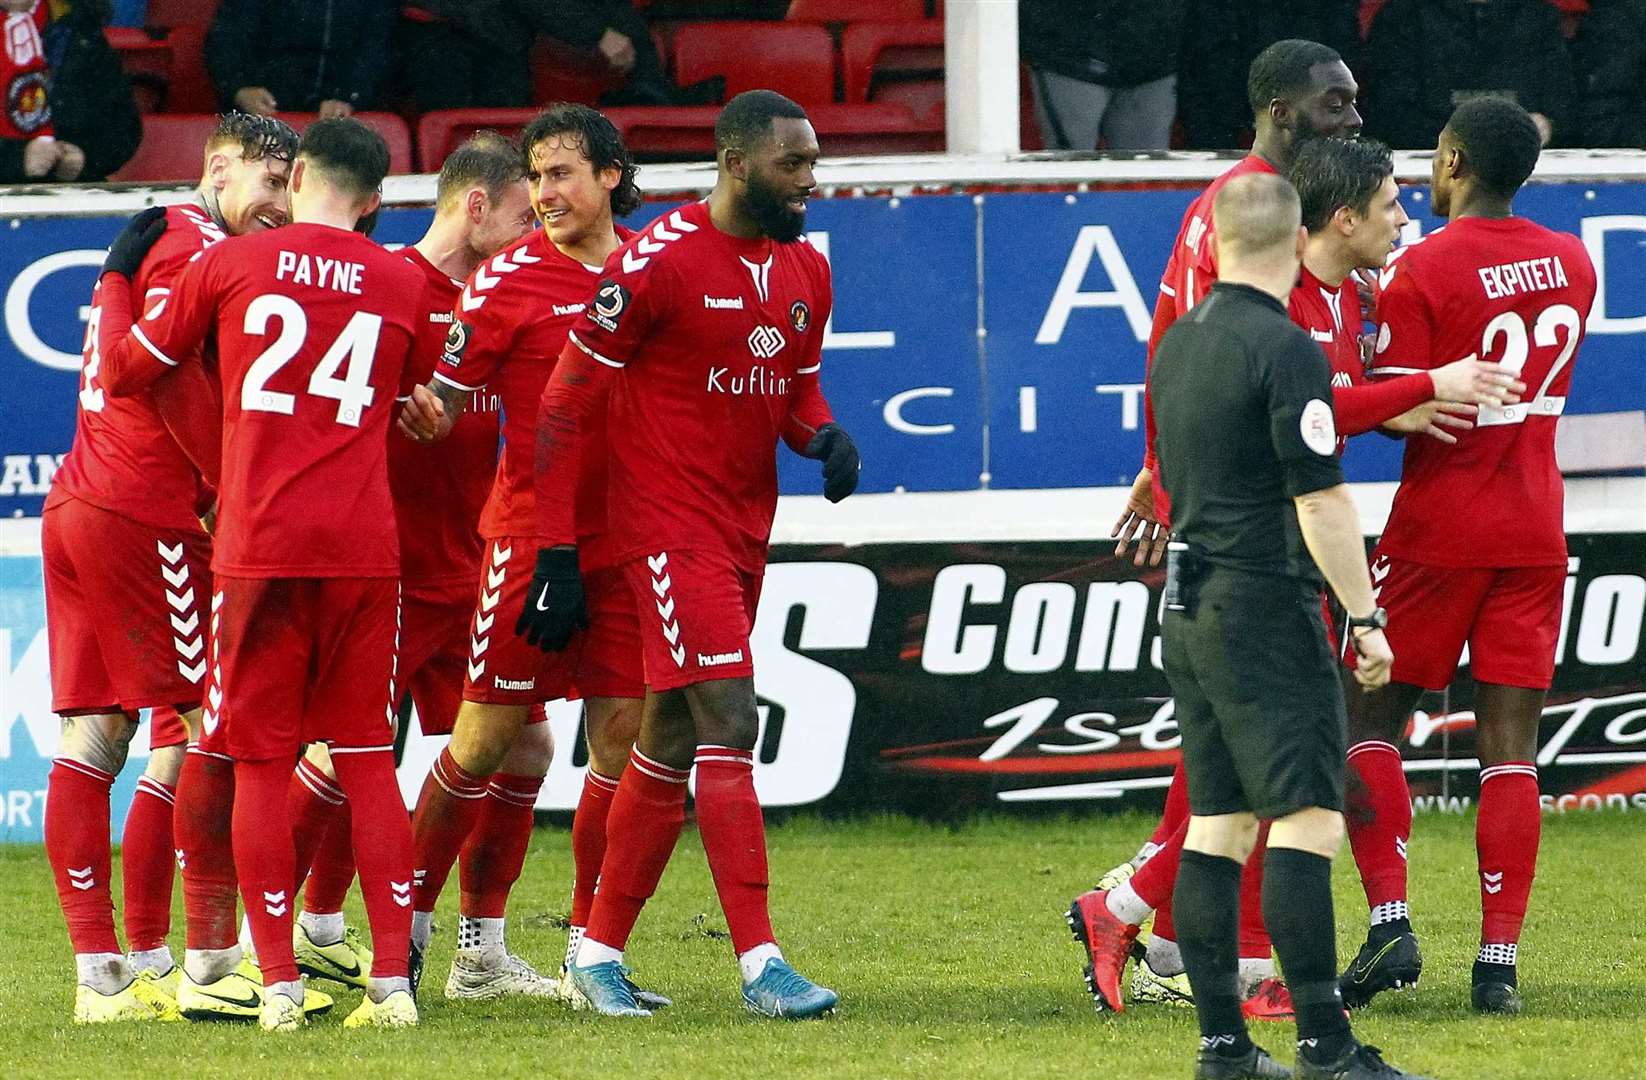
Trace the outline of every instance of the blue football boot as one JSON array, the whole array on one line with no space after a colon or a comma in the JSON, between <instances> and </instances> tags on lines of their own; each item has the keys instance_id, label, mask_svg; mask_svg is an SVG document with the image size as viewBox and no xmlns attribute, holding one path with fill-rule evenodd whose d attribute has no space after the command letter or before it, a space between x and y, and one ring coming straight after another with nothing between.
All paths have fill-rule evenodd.
<instances>
[{"instance_id":1,"label":"blue football boot","mask_svg":"<svg viewBox=\"0 0 1646 1080\"><path fill-rule=\"evenodd\" d=\"M759 976L744 986L742 993L745 1005L750 1011L774 1018L806 1019L815 1017L834 1009L839 997L833 990L817 985L796 971L781 958L773 957L767 961Z\"/></svg>"},{"instance_id":2,"label":"blue football boot","mask_svg":"<svg viewBox=\"0 0 1646 1080\"><path fill-rule=\"evenodd\" d=\"M606 1016L650 1018L651 1012L639 1004L621 963L613 961L581 966L573 966L568 970L574 986L593 1010Z\"/></svg>"}]
</instances>

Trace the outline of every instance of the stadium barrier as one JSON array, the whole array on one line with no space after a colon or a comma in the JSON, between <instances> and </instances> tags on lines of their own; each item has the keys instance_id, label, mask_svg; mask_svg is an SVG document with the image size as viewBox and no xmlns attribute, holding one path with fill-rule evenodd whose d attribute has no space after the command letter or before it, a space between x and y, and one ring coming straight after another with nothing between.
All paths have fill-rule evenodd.
<instances>
[{"instance_id":1,"label":"stadium barrier","mask_svg":"<svg viewBox=\"0 0 1646 1080\"><path fill-rule=\"evenodd\" d=\"M811 239L835 265L836 309L825 340L824 387L864 453L863 492L838 508L820 500L815 464L781 454L782 505L756 634L764 723L756 782L767 805L894 808L951 815L977 806L1114 805L1157 794L1170 771L1177 741L1158 664L1157 580L1111 558L1104 540L1140 458L1143 349L1158 278L1193 189L1229 164L1211 155L1166 155L1129 161L928 158L829 163L810 217ZM1545 793L1582 795L1646 792L1646 667L1639 645L1646 618L1646 459L1632 443L1646 391L1646 263L1646 154L1548 153L1517 208L1538 221L1582 236L1600 272L1600 291L1562 428L1608 434L1571 440L1573 468L1612 473L1570 480L1567 521L1573 549L1559 671L1539 758ZM0 565L0 840L38 840L45 775L57 736L49 700L35 519L71 433L86 304L103 249L131 211L185 193L142 188L0 195L5 334L0 335L0 518ZM1440 798L1473 786L1466 679L1441 718L1420 717L1406 740L1414 789ZM1399 443L1364 437L1345 456L1369 535L1379 531L1399 468ZM377 238L391 244L412 242L428 223L432 178L392 178ZM708 189L713 173L701 166L646 168L640 180L658 196L636 215L636 225ZM539 807L565 810L575 802L581 757L571 753L555 763ZM1412 238L1436 228L1421 185L1406 190ZM401 775L413 795L434 750L414 736ZM575 745L577 709L552 711L561 747ZM1403 181L1428 176L1422 155L1398 156Z\"/></svg>"}]
</instances>

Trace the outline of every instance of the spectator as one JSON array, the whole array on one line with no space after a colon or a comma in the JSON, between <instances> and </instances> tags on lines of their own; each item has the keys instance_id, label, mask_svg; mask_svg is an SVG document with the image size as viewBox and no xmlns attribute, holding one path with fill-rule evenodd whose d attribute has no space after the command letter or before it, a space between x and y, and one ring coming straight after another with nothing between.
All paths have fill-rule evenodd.
<instances>
[{"instance_id":1,"label":"spectator","mask_svg":"<svg viewBox=\"0 0 1646 1080\"><path fill-rule=\"evenodd\" d=\"M1572 69L1561 31L1561 13L1547 0L1391 0L1378 11L1366 44L1364 72L1365 132L1398 149L1430 149L1456 106L1473 96L1494 95L1514 100L1531 113L1547 146L1552 137L1576 142Z\"/></svg>"},{"instance_id":2,"label":"spectator","mask_svg":"<svg viewBox=\"0 0 1646 1080\"><path fill-rule=\"evenodd\" d=\"M1251 63L1262 50L1277 41L1294 38L1313 40L1335 49L1353 69L1361 48L1357 20L1360 0L1190 0L1185 21L1183 52L1179 72L1179 119L1183 126L1186 145L1193 149L1230 149L1250 145L1252 114L1247 95L1247 76Z\"/></svg>"},{"instance_id":3,"label":"spectator","mask_svg":"<svg viewBox=\"0 0 1646 1080\"><path fill-rule=\"evenodd\" d=\"M79 177L85 166L85 155L78 145L57 139L49 102L49 73L42 33L48 17L44 0L1 0L0 88L4 93L5 108L0 110L0 183L11 184L47 180L71 181Z\"/></svg>"},{"instance_id":4,"label":"spectator","mask_svg":"<svg viewBox=\"0 0 1646 1080\"><path fill-rule=\"evenodd\" d=\"M522 107L532 104L530 48L538 32L586 51L622 82L617 89L601 97L601 105L713 104L719 101L725 85L717 78L681 91L670 84L647 26L628 0L419 0L403 9L398 45L405 83L420 111L473 107Z\"/></svg>"},{"instance_id":5,"label":"spectator","mask_svg":"<svg viewBox=\"0 0 1646 1080\"><path fill-rule=\"evenodd\" d=\"M342 117L374 107L391 63L390 45L396 7L392 0L328 0L324 3L271 0L223 0L205 40L205 63L224 107L264 115L280 112L317 112L321 118Z\"/></svg>"},{"instance_id":6,"label":"spectator","mask_svg":"<svg viewBox=\"0 0 1646 1080\"><path fill-rule=\"evenodd\" d=\"M85 165L77 179L84 181L103 180L133 157L142 138L142 126L131 86L118 55L103 33L113 13L110 0L59 0L51 5L56 12L42 35L50 77L50 100L53 122L60 139L82 150Z\"/></svg>"},{"instance_id":7,"label":"spectator","mask_svg":"<svg viewBox=\"0 0 1646 1080\"><path fill-rule=\"evenodd\" d=\"M1111 150L1167 149L1175 117L1178 55L1186 0L1019 0L1019 50L1031 69L1036 115L1046 149L1095 150L1101 135Z\"/></svg>"},{"instance_id":8,"label":"spectator","mask_svg":"<svg viewBox=\"0 0 1646 1080\"><path fill-rule=\"evenodd\" d=\"M1585 146L1646 148L1646 0L1592 0L1577 41L1577 54L1581 79L1582 141Z\"/></svg>"}]
</instances>

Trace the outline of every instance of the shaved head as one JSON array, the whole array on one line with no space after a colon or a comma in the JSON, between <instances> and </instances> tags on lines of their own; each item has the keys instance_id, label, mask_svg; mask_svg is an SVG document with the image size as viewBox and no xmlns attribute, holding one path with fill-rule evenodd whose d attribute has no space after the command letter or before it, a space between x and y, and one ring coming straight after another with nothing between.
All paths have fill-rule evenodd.
<instances>
[{"instance_id":1,"label":"shaved head","mask_svg":"<svg viewBox=\"0 0 1646 1080\"><path fill-rule=\"evenodd\" d=\"M1290 251L1294 246L1300 225L1301 211L1298 194L1286 179L1276 174L1249 173L1234 178L1222 187L1214 200L1213 215L1220 264L1229 259L1260 259Z\"/></svg>"}]
</instances>

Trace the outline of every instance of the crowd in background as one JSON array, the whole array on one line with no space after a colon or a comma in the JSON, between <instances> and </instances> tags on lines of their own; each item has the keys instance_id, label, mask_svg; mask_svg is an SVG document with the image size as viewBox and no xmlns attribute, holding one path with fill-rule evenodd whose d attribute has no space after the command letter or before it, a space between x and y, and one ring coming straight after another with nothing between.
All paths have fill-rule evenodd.
<instances>
[{"instance_id":1,"label":"crowd in background","mask_svg":"<svg viewBox=\"0 0 1646 1080\"><path fill-rule=\"evenodd\" d=\"M1251 115L1245 92L1245 71L1260 49L1281 38L1307 36L1342 53L1361 82L1365 133L1398 148L1429 149L1457 103L1480 93L1512 97L1534 114L1551 147L1646 147L1646 0L1019 0L1021 53L1037 131L1026 132L1026 145L1075 150L1225 149L1249 144ZM204 37L204 62L221 109L337 115L380 108L409 114L452 108L535 106L530 51L539 37L548 37L610 74L597 105L717 105L726 89L718 76L681 88L670 79L650 28L695 18L779 19L789 0L348 0L222 0ZM104 179L134 154L143 129L119 55L103 37L104 25L142 26L150 15L147 0L0 0L5 34L0 76L8 107L0 117L0 183Z\"/></svg>"}]
</instances>

